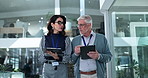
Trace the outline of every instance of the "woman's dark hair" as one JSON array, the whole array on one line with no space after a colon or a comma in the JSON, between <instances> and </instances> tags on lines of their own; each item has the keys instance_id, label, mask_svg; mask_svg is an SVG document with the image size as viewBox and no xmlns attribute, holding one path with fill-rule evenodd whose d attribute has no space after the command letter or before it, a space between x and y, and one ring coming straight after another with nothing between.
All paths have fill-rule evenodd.
<instances>
[{"instance_id":1,"label":"woman's dark hair","mask_svg":"<svg viewBox=\"0 0 148 78\"><path fill-rule=\"evenodd\" d=\"M63 23L64 27L62 31L58 33L64 35L65 35L65 28L66 20L65 16L61 15L53 15L50 19L48 24L47 25L48 32L47 35L49 35L53 33L53 26L52 28L51 23L55 24L55 22L58 18L62 18L63 19Z\"/></svg>"}]
</instances>

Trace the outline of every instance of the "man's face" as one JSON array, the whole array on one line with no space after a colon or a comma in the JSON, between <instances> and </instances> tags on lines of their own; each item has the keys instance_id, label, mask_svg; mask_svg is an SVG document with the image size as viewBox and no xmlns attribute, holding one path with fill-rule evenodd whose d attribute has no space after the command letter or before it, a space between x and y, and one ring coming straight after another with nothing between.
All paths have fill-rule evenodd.
<instances>
[{"instance_id":1,"label":"man's face","mask_svg":"<svg viewBox=\"0 0 148 78\"><path fill-rule=\"evenodd\" d=\"M78 28L80 32L80 33L84 35L89 33L91 30L91 24L90 23L86 23L85 21L81 19L81 20L78 21Z\"/></svg>"}]
</instances>

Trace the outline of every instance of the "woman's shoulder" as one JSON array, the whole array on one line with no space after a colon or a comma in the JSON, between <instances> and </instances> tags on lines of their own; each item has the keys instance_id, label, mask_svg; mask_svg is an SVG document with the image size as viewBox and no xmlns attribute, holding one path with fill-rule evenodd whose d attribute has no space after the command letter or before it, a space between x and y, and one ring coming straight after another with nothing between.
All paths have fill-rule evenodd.
<instances>
[{"instance_id":1,"label":"woman's shoulder","mask_svg":"<svg viewBox=\"0 0 148 78\"><path fill-rule=\"evenodd\" d=\"M69 39L68 40L71 38L68 36L64 36L65 40Z\"/></svg>"},{"instance_id":2,"label":"woman's shoulder","mask_svg":"<svg viewBox=\"0 0 148 78\"><path fill-rule=\"evenodd\" d=\"M50 35L43 35L42 38L44 37L44 38Z\"/></svg>"}]
</instances>

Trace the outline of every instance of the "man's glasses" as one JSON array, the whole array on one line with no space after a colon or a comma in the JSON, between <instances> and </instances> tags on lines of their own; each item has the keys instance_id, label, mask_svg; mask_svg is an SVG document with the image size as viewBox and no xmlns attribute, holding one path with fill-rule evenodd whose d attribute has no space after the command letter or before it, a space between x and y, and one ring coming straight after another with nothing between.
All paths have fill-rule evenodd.
<instances>
[{"instance_id":1,"label":"man's glasses","mask_svg":"<svg viewBox=\"0 0 148 78\"><path fill-rule=\"evenodd\" d=\"M64 22L58 21L59 22L54 22L60 25L62 25L63 24L64 26Z\"/></svg>"},{"instance_id":2,"label":"man's glasses","mask_svg":"<svg viewBox=\"0 0 148 78\"><path fill-rule=\"evenodd\" d=\"M83 27L87 25L88 24L78 24L77 27Z\"/></svg>"}]
</instances>

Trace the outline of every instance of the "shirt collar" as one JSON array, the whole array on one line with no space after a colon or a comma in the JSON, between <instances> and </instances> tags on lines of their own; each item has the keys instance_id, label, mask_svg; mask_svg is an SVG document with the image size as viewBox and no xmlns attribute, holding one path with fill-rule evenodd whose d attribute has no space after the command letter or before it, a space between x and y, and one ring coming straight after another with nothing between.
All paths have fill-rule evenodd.
<instances>
[{"instance_id":1,"label":"shirt collar","mask_svg":"<svg viewBox=\"0 0 148 78\"><path fill-rule=\"evenodd\" d=\"M95 34L92 30L91 32L92 36L95 36ZM83 36L83 34L79 34L82 36Z\"/></svg>"}]
</instances>

